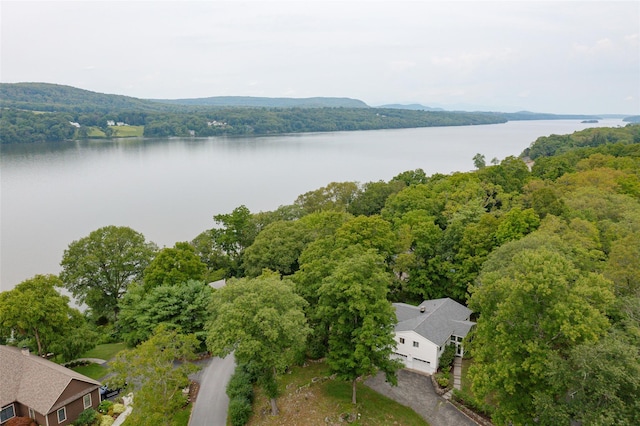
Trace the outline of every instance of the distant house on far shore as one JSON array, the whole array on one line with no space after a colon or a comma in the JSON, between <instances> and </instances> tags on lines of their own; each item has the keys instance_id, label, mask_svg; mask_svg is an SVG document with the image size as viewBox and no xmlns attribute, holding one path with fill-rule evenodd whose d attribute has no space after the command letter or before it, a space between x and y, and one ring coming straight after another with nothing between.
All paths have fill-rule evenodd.
<instances>
[{"instance_id":1,"label":"distant house on far shore","mask_svg":"<svg viewBox=\"0 0 640 426\"><path fill-rule=\"evenodd\" d=\"M13 417L28 417L34 419L40 425L70 425L79 415L84 410L90 408L97 409L100 402L99 390L101 383L67 368L35 355L30 354L28 349L20 349L13 347L0 345L0 425L4 424Z\"/></svg>"},{"instance_id":2,"label":"distant house on far shore","mask_svg":"<svg viewBox=\"0 0 640 426\"><path fill-rule=\"evenodd\" d=\"M398 321L395 328L396 350L393 357L402 361L406 368L420 371L431 374L437 371L440 358L446 346L451 344L456 346L456 356L462 356L464 352L462 342L475 323L470 321L471 310L449 298L424 301L418 307L402 303L393 303Z\"/></svg>"}]
</instances>

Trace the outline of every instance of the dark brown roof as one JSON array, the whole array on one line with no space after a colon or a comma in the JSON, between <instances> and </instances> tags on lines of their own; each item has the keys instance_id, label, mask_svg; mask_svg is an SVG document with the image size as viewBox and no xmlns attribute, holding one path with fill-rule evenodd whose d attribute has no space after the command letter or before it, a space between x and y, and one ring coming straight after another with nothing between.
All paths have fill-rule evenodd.
<instances>
[{"instance_id":1,"label":"dark brown roof","mask_svg":"<svg viewBox=\"0 0 640 426\"><path fill-rule=\"evenodd\" d=\"M61 395L72 381L76 380L87 384L87 389L82 391L83 395L101 385L99 382L60 365L32 354L26 355L18 348L0 345L0 408L17 401L45 415L61 407L62 403L56 404Z\"/></svg>"}]
</instances>

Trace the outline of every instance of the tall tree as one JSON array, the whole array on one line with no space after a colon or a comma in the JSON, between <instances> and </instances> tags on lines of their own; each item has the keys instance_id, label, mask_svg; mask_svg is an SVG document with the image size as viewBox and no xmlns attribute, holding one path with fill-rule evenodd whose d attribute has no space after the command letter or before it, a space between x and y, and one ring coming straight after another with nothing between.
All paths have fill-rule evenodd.
<instances>
[{"instance_id":1,"label":"tall tree","mask_svg":"<svg viewBox=\"0 0 640 426\"><path fill-rule=\"evenodd\" d=\"M12 290L0 293L0 327L13 330L22 336L34 340L39 356L48 353L52 346L60 343L64 335L68 332L70 327L79 326L70 320L81 314L68 306L69 298L58 293L55 287L61 287L62 283L55 275L37 275L19 284Z\"/></svg>"},{"instance_id":2,"label":"tall tree","mask_svg":"<svg viewBox=\"0 0 640 426\"><path fill-rule=\"evenodd\" d=\"M206 264L197 255L193 246L185 242L178 242L171 248L162 248L144 271L144 284L147 291L155 287L162 285L174 285L185 282L189 280L203 280L205 276L207 268Z\"/></svg>"},{"instance_id":3,"label":"tall tree","mask_svg":"<svg viewBox=\"0 0 640 426\"><path fill-rule=\"evenodd\" d=\"M143 271L150 263L157 249L154 243L146 242L143 235L128 227L106 226L92 232L86 237L71 243L65 251L61 262L62 270L60 276L65 286L80 303L86 303L98 317L102 317L109 321L117 321L118 311L118 302L131 282L142 279Z\"/></svg>"},{"instance_id":4,"label":"tall tree","mask_svg":"<svg viewBox=\"0 0 640 426\"><path fill-rule=\"evenodd\" d=\"M148 339L158 325L165 324L186 334L194 334L204 343L204 326L208 316L208 310L212 291L211 287L200 281L190 280L189 281L177 284L166 284L154 287L148 291L141 285L134 283L120 301L121 308L118 323L120 334L126 343L130 346L134 346Z\"/></svg>"},{"instance_id":5,"label":"tall tree","mask_svg":"<svg viewBox=\"0 0 640 426\"><path fill-rule=\"evenodd\" d=\"M256 369L259 375L258 382L271 400L272 415L278 415L278 409L276 404L277 390L276 377L286 369L304 349L305 340L308 332L303 310L306 301L293 292L292 284L286 279L281 280L276 273L268 273L253 279L230 280L224 287L214 292L211 307L211 317L207 327L207 345L212 354L219 356L225 356L233 352L238 363L243 364L251 363Z\"/></svg>"},{"instance_id":6,"label":"tall tree","mask_svg":"<svg viewBox=\"0 0 640 426\"><path fill-rule=\"evenodd\" d=\"M475 362L470 371L474 392L481 398L491 394L497 406L493 421L499 424L513 423L518 424L531 423L535 416L534 395L544 395L553 392L547 374L547 361L553 357L567 358L570 349L582 343L596 342L605 334L610 325L606 314L614 299L610 283L600 275L580 272L569 259L560 253L543 247L535 249L525 249L517 252L503 268L482 274L477 285L472 290L469 307L480 314L471 344L471 352ZM503 250L499 249L492 257L503 255Z\"/></svg>"},{"instance_id":7,"label":"tall tree","mask_svg":"<svg viewBox=\"0 0 640 426\"><path fill-rule=\"evenodd\" d=\"M336 267L330 276L324 279L319 291L320 295L320 313L331 325L329 333L329 350L327 360L330 367L340 379L352 381L352 403L356 404L356 380L360 377L372 374L379 370L385 373L388 381L393 384L397 383L396 371L400 368L399 362L390 358L395 346L393 336L396 319L392 305L387 299L390 276L385 271L384 260L372 250L364 252L351 250L350 256L345 257Z\"/></svg>"},{"instance_id":8,"label":"tall tree","mask_svg":"<svg viewBox=\"0 0 640 426\"><path fill-rule=\"evenodd\" d=\"M161 324L155 331L152 337L134 349L125 350L118 353L115 360L110 363L110 372L114 375L107 381L111 386L118 387L131 386L135 391L135 408L128 419L131 424L144 426L159 425L171 425L173 414L186 403L186 399L183 395L181 390L189 384L189 374L198 370L197 366L187 361L195 359L198 346L198 341L194 335L184 335Z\"/></svg>"}]
</instances>

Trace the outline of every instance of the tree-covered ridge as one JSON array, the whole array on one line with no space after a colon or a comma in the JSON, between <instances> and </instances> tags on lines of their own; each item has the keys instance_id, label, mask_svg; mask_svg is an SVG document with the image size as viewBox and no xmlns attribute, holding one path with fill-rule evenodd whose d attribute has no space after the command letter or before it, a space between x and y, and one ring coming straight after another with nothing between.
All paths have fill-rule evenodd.
<instances>
[{"instance_id":1,"label":"tree-covered ridge","mask_svg":"<svg viewBox=\"0 0 640 426\"><path fill-rule=\"evenodd\" d=\"M549 157L568 152L578 148L598 147L602 145L621 143L626 145L640 142L640 126L634 125L628 125L624 127L610 128L591 128L575 132L569 135L553 135L540 137L522 152L521 156L530 158L536 160L541 157Z\"/></svg>"},{"instance_id":2,"label":"tree-covered ridge","mask_svg":"<svg viewBox=\"0 0 640 426\"><path fill-rule=\"evenodd\" d=\"M190 136L201 137L228 135L263 135L288 133L368 130L500 123L506 121L496 116L478 113L432 112L352 108L225 108L188 112L150 112L123 110L105 113L99 112L52 112L46 113L25 111L13 109L0 109L0 143L55 142L70 139L82 139L91 137L92 128L99 128L108 136L114 133L113 123L123 122L127 125L144 126L144 137Z\"/></svg>"},{"instance_id":3,"label":"tree-covered ridge","mask_svg":"<svg viewBox=\"0 0 640 426\"><path fill-rule=\"evenodd\" d=\"M348 98L324 97L296 98L281 98L261 97L239 96L214 96L216 97L179 99L151 99L152 101L157 102L178 105L229 107L253 107L276 108L337 108L341 107L346 108L369 108L369 106L361 100Z\"/></svg>"},{"instance_id":4,"label":"tree-covered ridge","mask_svg":"<svg viewBox=\"0 0 640 426\"><path fill-rule=\"evenodd\" d=\"M171 106L127 96L98 93L69 86L45 83L0 83L0 108L11 108L35 111L60 112L115 112L125 110L150 111L164 111L171 110Z\"/></svg>"}]
</instances>

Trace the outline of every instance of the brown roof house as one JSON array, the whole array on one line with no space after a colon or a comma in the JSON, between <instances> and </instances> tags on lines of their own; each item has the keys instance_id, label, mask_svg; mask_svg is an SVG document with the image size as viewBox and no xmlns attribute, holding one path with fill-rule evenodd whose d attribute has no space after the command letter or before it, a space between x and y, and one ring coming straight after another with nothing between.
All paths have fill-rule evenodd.
<instances>
[{"instance_id":1,"label":"brown roof house","mask_svg":"<svg viewBox=\"0 0 640 426\"><path fill-rule=\"evenodd\" d=\"M35 355L29 354L28 350L0 345L0 426L13 417L29 417L35 419L40 426L70 425L84 409L91 408L96 409L100 402L99 389L101 384L97 381L52 362Z\"/></svg>"}]
</instances>

